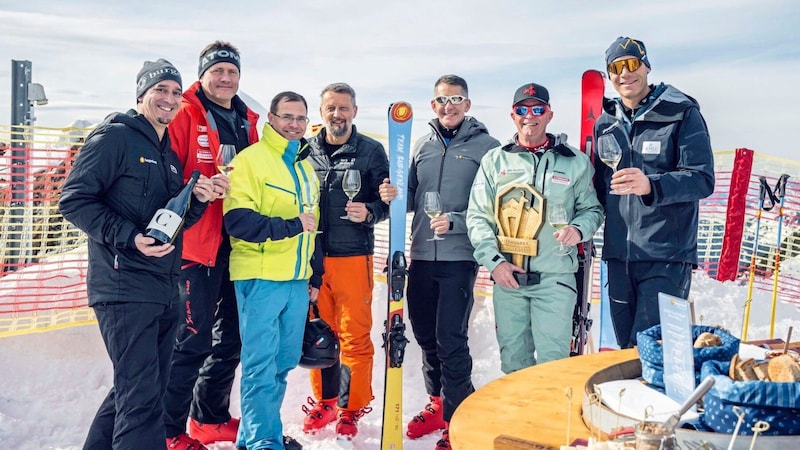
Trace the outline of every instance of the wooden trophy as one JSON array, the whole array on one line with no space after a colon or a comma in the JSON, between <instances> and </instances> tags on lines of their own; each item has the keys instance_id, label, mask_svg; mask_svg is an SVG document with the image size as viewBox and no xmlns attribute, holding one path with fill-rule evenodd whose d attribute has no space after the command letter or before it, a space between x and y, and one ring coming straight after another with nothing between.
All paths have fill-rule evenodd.
<instances>
[{"instance_id":1,"label":"wooden trophy","mask_svg":"<svg viewBox=\"0 0 800 450\"><path fill-rule=\"evenodd\" d=\"M522 183L517 183L506 186L498 193L495 200L495 219L499 229L498 241L501 252L512 254L512 264L522 267L525 256L536 256L538 252L538 240L533 238L538 235L543 223L546 199L532 186Z\"/></svg>"}]
</instances>

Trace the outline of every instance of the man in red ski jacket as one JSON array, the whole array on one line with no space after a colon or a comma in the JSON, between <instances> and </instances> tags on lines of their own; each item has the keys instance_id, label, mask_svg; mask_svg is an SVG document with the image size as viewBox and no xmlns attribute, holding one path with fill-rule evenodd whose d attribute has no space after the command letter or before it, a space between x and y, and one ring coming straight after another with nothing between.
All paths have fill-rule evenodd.
<instances>
[{"instance_id":1,"label":"man in red ski jacket","mask_svg":"<svg viewBox=\"0 0 800 450\"><path fill-rule=\"evenodd\" d=\"M168 449L203 449L202 445L220 441L235 441L239 420L229 414L230 394L241 350L235 294L229 273L230 242L223 229L222 198L211 203L198 223L184 237L180 285L181 314L165 401L165 427ZM238 152L258 140L257 124L258 116L237 95L240 77L239 50L228 42L215 41L201 50L198 71L199 80L185 91L180 110L169 128L170 139L187 176L195 169L218 182L223 189L228 187L228 178L218 171L216 158L221 144L233 144ZM190 416L188 436L185 424Z\"/></svg>"}]
</instances>

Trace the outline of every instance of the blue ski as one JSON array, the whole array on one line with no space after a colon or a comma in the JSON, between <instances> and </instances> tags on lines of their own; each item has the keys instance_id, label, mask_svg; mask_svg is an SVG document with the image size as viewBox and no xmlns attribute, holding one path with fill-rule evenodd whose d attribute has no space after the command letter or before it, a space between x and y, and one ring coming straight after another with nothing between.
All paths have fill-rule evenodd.
<instances>
[{"instance_id":1,"label":"blue ski","mask_svg":"<svg viewBox=\"0 0 800 450\"><path fill-rule=\"evenodd\" d=\"M407 176L409 167L412 118L413 114L411 105L406 102L397 102L390 105L388 112L389 134L389 163L390 181L398 190L397 197L390 203L389 256L387 277L388 287L388 311L383 338L386 359L381 450L401 450L403 446L402 387L402 366L405 348L408 340L405 336L404 307L406 269L405 246L407 191Z\"/></svg>"}]
</instances>

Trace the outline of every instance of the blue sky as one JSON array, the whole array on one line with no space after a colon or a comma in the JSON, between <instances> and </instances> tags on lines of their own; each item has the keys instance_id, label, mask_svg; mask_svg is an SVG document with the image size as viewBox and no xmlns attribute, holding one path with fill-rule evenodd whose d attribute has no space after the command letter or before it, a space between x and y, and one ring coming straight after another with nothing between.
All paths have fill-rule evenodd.
<instances>
[{"instance_id":1,"label":"blue sky","mask_svg":"<svg viewBox=\"0 0 800 450\"><path fill-rule=\"evenodd\" d=\"M588 2L573 0L555 2L496 0L374 2L360 1L244 2L172 1L168 6L142 3L81 0L69 2L0 0L0 124L10 123L11 58L33 61L33 81L44 85L50 104L35 108L38 126L65 126L80 118L96 122L109 113L134 107L135 76L144 61L165 57L182 71L185 87L196 79L197 55L204 45L219 38L238 45L243 58L241 89L265 106L278 91L293 90L307 96L312 119L318 120L318 93L328 82L347 81L357 90L359 111L356 123L361 130L385 134L387 105L394 100L409 100L415 108L414 137L427 132L433 81L444 73L455 73L468 80L473 106L469 113L485 123L494 136L504 141L515 132L509 114L514 89L531 80L549 88L555 116L548 131L569 133L572 144L578 144L580 77L584 69L604 69L603 51L620 34L644 40L652 63L651 82L668 82L696 98L707 121L715 151L746 147L765 153L794 159L800 147L793 131L800 123L800 91L797 87L800 70L800 4L795 0L701 0Z\"/></svg>"}]
</instances>

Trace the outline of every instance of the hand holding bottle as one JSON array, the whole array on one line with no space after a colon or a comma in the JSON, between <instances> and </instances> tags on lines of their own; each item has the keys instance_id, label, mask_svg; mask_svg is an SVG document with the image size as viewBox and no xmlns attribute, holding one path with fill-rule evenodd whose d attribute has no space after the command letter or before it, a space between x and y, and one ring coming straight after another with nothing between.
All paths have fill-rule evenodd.
<instances>
[{"instance_id":1,"label":"hand holding bottle","mask_svg":"<svg viewBox=\"0 0 800 450\"><path fill-rule=\"evenodd\" d=\"M164 244L159 244L154 238L145 236L139 232L134 239L134 243L137 249L144 255L150 257L162 257L167 255L175 249L174 245L168 243Z\"/></svg>"},{"instance_id":2,"label":"hand holding bottle","mask_svg":"<svg viewBox=\"0 0 800 450\"><path fill-rule=\"evenodd\" d=\"M195 185L191 191L198 200L204 203L214 200L224 194L224 188L218 187L218 183L204 175L200 175Z\"/></svg>"}]
</instances>

